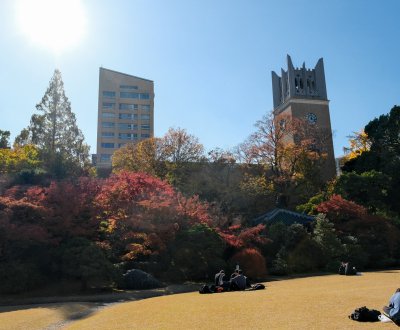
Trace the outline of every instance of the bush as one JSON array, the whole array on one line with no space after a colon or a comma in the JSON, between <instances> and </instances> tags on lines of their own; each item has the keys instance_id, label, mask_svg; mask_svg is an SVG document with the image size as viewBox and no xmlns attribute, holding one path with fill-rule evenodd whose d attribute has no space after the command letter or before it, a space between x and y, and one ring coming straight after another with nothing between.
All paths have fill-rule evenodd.
<instances>
[{"instance_id":1,"label":"bush","mask_svg":"<svg viewBox=\"0 0 400 330\"><path fill-rule=\"evenodd\" d=\"M93 243L83 238L74 238L62 247L62 272L65 277L80 280L82 285L82 290L86 290L89 284L93 284L97 282L109 285L111 282L115 273L114 266L109 262L101 249Z\"/></svg>"},{"instance_id":2,"label":"bush","mask_svg":"<svg viewBox=\"0 0 400 330\"><path fill-rule=\"evenodd\" d=\"M18 184L44 184L46 180L48 177L48 173L44 170L40 168L37 168L33 169L23 169L15 175L15 182Z\"/></svg>"},{"instance_id":3,"label":"bush","mask_svg":"<svg viewBox=\"0 0 400 330\"><path fill-rule=\"evenodd\" d=\"M41 285L45 282L45 277L41 274L36 265L27 263L23 263L19 261L13 261L15 262L4 263L1 265L0 272L0 293L7 294L14 294L29 291L34 289Z\"/></svg>"},{"instance_id":4,"label":"bush","mask_svg":"<svg viewBox=\"0 0 400 330\"><path fill-rule=\"evenodd\" d=\"M216 272L225 266L226 264L222 257L224 249L224 245L222 240L215 230L204 224L197 224L188 230L183 231L178 234L174 243L171 249L171 263L166 277L172 280L202 280L206 278L212 278Z\"/></svg>"},{"instance_id":5,"label":"bush","mask_svg":"<svg viewBox=\"0 0 400 330\"><path fill-rule=\"evenodd\" d=\"M273 260L271 269L270 270L270 274L275 275L281 276L282 275L286 275L289 273L288 266L287 262L286 262L285 258L283 258L282 254L284 254L283 251L279 253L278 252L275 259Z\"/></svg>"},{"instance_id":6,"label":"bush","mask_svg":"<svg viewBox=\"0 0 400 330\"><path fill-rule=\"evenodd\" d=\"M265 259L262 255L257 249L253 248L245 248L234 255L231 260L238 263L243 270L245 275L252 279L261 279L265 278L267 272Z\"/></svg>"},{"instance_id":7,"label":"bush","mask_svg":"<svg viewBox=\"0 0 400 330\"><path fill-rule=\"evenodd\" d=\"M299 242L293 250L288 253L287 261L288 265L288 269L292 272L297 273L301 273L319 270L324 267L324 260L323 253L320 247L316 242L309 238L306 238Z\"/></svg>"}]
</instances>

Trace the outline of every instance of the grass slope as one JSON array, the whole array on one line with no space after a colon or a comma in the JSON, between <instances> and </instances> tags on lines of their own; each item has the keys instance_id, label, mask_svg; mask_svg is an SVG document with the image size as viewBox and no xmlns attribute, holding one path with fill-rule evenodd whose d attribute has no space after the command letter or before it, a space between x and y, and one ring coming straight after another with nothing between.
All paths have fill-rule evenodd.
<instances>
[{"instance_id":1,"label":"grass slope","mask_svg":"<svg viewBox=\"0 0 400 330\"><path fill-rule=\"evenodd\" d=\"M393 329L397 328L394 324L386 323L359 323L346 318L356 307L365 306L380 310L400 283L399 279L400 271L385 271L387 272L366 273L361 276L349 277L334 275L295 279L268 283L266 291L239 292L205 295L190 293L163 297L116 305L100 312L88 318L72 324L68 329L342 329Z\"/></svg>"},{"instance_id":2,"label":"grass slope","mask_svg":"<svg viewBox=\"0 0 400 330\"><path fill-rule=\"evenodd\" d=\"M201 295L196 292L153 298L118 304L89 314L87 318L73 321L69 317L79 311L90 309L87 304L67 303L39 307L11 308L0 313L0 329L56 329L61 327L67 329L241 329L398 329L393 323L359 323L346 318L356 307L365 306L380 310L385 305L396 288L400 286L400 270L365 273L361 276L348 277L336 275L322 276L268 282L266 290L247 292L235 292L206 295ZM74 322L65 324L65 320Z\"/></svg>"}]
</instances>

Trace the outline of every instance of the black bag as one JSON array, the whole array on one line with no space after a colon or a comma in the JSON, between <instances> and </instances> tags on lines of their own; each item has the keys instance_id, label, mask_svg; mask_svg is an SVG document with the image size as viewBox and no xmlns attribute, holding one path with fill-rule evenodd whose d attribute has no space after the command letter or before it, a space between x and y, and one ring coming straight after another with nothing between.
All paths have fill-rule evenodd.
<instances>
[{"instance_id":1,"label":"black bag","mask_svg":"<svg viewBox=\"0 0 400 330\"><path fill-rule=\"evenodd\" d=\"M261 283L256 283L258 284L253 285L251 289L254 290L260 290L265 289L265 285Z\"/></svg>"},{"instance_id":2,"label":"black bag","mask_svg":"<svg viewBox=\"0 0 400 330\"><path fill-rule=\"evenodd\" d=\"M358 308L351 314L349 316L350 319L361 322L375 322L379 321L379 320L378 316L382 314L377 310L371 309L372 310L369 309L365 306L362 307Z\"/></svg>"},{"instance_id":3,"label":"black bag","mask_svg":"<svg viewBox=\"0 0 400 330\"><path fill-rule=\"evenodd\" d=\"M208 285L204 285L199 289L199 293L202 294L213 293Z\"/></svg>"}]
</instances>

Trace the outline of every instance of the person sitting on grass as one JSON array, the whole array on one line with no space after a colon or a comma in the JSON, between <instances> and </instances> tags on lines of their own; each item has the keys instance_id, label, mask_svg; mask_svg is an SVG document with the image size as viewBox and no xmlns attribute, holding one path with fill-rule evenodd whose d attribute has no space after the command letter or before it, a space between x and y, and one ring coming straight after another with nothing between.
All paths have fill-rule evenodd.
<instances>
[{"instance_id":1,"label":"person sitting on grass","mask_svg":"<svg viewBox=\"0 0 400 330\"><path fill-rule=\"evenodd\" d=\"M395 293L394 293L390 299L389 304L388 306L384 306L383 309L384 313L395 323L400 326L400 288L398 288Z\"/></svg>"},{"instance_id":2,"label":"person sitting on grass","mask_svg":"<svg viewBox=\"0 0 400 330\"><path fill-rule=\"evenodd\" d=\"M223 291L225 291L229 290L230 286L230 281L226 281L225 278L226 274L225 274L224 270L221 270L220 272L215 275L215 283L214 283L216 287L221 287Z\"/></svg>"},{"instance_id":3,"label":"person sitting on grass","mask_svg":"<svg viewBox=\"0 0 400 330\"><path fill-rule=\"evenodd\" d=\"M224 270L220 270L220 272L218 272L215 276L215 286L222 286L224 281L225 275L225 274Z\"/></svg>"},{"instance_id":4,"label":"person sitting on grass","mask_svg":"<svg viewBox=\"0 0 400 330\"><path fill-rule=\"evenodd\" d=\"M245 290L247 285L247 277L243 275L243 274L242 270L238 270L237 274L236 276L231 278L230 283L230 290L233 291L238 291Z\"/></svg>"}]
</instances>

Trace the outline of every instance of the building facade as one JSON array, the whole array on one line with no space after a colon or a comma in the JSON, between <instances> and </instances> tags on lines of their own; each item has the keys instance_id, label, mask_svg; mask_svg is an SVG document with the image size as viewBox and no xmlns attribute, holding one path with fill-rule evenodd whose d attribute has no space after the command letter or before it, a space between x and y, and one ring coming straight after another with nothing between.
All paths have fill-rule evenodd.
<instances>
[{"instance_id":1,"label":"building facade","mask_svg":"<svg viewBox=\"0 0 400 330\"><path fill-rule=\"evenodd\" d=\"M111 168L113 152L129 143L133 143L154 136L154 85L153 81L122 73L100 67L99 79L98 114L97 139L97 153L95 158L96 168Z\"/></svg>"},{"instance_id":2,"label":"building facade","mask_svg":"<svg viewBox=\"0 0 400 330\"><path fill-rule=\"evenodd\" d=\"M314 69L307 69L304 62L302 68L295 68L289 55L287 57L287 71L281 69L281 77L273 71L272 76L274 115L277 123L280 117L298 118L304 120L304 125L313 125L322 133L323 139L317 141L325 156L324 163L322 167L322 179L327 180L332 179L336 174L336 170L333 145L329 108L329 101L327 95L323 58L319 59Z\"/></svg>"}]
</instances>

